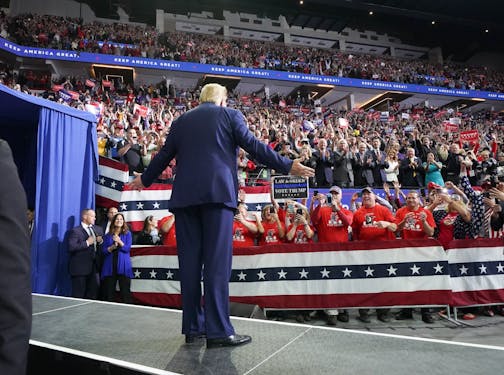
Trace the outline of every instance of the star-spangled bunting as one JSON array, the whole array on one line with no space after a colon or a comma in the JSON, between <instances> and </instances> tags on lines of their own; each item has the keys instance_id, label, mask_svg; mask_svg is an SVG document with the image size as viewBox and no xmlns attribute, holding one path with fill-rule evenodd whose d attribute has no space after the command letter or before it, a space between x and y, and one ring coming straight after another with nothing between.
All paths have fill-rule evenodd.
<instances>
[{"instance_id":1,"label":"star-spangled bunting","mask_svg":"<svg viewBox=\"0 0 504 375\"><path fill-rule=\"evenodd\" d=\"M231 281L255 282L260 281L293 280L351 279L363 279L371 277L378 278L396 277L427 276L445 274L448 268L446 264L438 262L434 264L414 262L390 265L379 264L367 265L330 266L298 267L268 268L240 270L233 270L231 278ZM149 269L150 270L138 268L134 270L135 278L161 279L166 278L177 280L173 271L161 268ZM504 273L504 265L494 267L496 271ZM483 269L486 275L485 265ZM462 268L461 272L465 272Z\"/></svg>"},{"instance_id":2,"label":"star-spangled bunting","mask_svg":"<svg viewBox=\"0 0 504 375\"><path fill-rule=\"evenodd\" d=\"M429 241L395 241L381 244L382 248L374 249L377 243L359 242L335 245L335 250L313 243L309 249L293 245L283 245L279 248L267 246L247 249L235 249L233 256L233 267L230 277L230 297L232 301L274 308L314 309L373 306L402 305L442 305L465 306L473 304L498 303L504 299L502 280L504 273L504 260L502 252L502 242L484 241L463 240L447 251L432 240ZM131 251L133 272L135 276L132 280L132 293L145 302L155 304L162 300L169 306L178 306L180 295L179 274L176 251L169 247L133 247Z\"/></svg>"},{"instance_id":3,"label":"star-spangled bunting","mask_svg":"<svg viewBox=\"0 0 504 375\"><path fill-rule=\"evenodd\" d=\"M500 262L484 262L486 263L478 262L472 262L474 263L454 264L450 264L451 270L451 276L476 276L483 275L500 274L498 273L504 274L504 265Z\"/></svg>"},{"instance_id":4,"label":"star-spangled bunting","mask_svg":"<svg viewBox=\"0 0 504 375\"><path fill-rule=\"evenodd\" d=\"M271 268L267 268L243 270L234 270L231 277L231 281L243 281L250 282L284 280L299 280L303 279L310 280L324 279L367 278L371 277L378 278L397 277L422 276L441 275L446 274L447 264L438 263L432 264L415 262L391 265L365 265L359 266L353 265L349 266L297 267L284 267L280 269ZM468 264L458 266L456 274L451 276L468 276L475 275L504 274L504 266L501 262L494 265L483 264L480 262L472 266ZM145 277L159 279L164 276L157 275L167 275L166 278L175 280L173 271L161 268L148 270L142 269L134 269L135 278Z\"/></svg>"}]
</instances>

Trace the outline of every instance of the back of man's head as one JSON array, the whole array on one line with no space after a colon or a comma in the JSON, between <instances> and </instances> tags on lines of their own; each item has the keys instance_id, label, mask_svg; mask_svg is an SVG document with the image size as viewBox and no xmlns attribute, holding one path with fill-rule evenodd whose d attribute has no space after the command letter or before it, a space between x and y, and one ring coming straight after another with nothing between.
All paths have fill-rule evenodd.
<instances>
[{"instance_id":1,"label":"back of man's head","mask_svg":"<svg viewBox=\"0 0 504 375\"><path fill-rule=\"evenodd\" d=\"M216 83L211 83L205 85L202 89L200 95L200 99L199 97L201 103L208 102L212 102L218 105L220 105L227 96L227 89L223 86Z\"/></svg>"}]
</instances>

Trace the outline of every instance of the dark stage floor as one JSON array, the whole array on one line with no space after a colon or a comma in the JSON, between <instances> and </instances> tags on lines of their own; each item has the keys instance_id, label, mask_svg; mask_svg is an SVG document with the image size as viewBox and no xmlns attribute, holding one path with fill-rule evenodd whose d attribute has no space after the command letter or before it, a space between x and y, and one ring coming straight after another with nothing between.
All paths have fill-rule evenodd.
<instances>
[{"instance_id":1,"label":"dark stage floor","mask_svg":"<svg viewBox=\"0 0 504 375\"><path fill-rule=\"evenodd\" d=\"M504 316L472 321L472 326L458 324L438 318L433 325L425 325L417 315L414 321L379 323L374 318L371 324L366 325L355 320L356 312L352 312L350 323L339 323L337 328L327 327L323 321L315 319L307 324L245 318L232 318L237 332L252 335L253 340L251 344L235 348L206 349L203 340L198 344L186 345L180 331L181 312L175 310L39 295L33 295L33 325L30 343L35 348L47 348L74 356L93 359L104 364L110 364L141 373L156 374L342 374L462 374L501 374L504 357Z\"/></svg>"}]
</instances>

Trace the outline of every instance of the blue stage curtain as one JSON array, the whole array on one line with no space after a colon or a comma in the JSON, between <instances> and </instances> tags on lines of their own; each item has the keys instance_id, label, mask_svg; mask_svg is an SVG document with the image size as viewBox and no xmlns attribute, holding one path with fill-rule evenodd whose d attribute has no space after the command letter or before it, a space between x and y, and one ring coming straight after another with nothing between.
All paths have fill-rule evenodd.
<instances>
[{"instance_id":1,"label":"blue stage curtain","mask_svg":"<svg viewBox=\"0 0 504 375\"><path fill-rule=\"evenodd\" d=\"M95 123L68 113L47 107L40 107L37 142L36 209L36 227L32 237L32 272L33 292L68 296L71 292L71 284L68 272L67 231L80 223L80 211L85 208L94 208L95 202L94 183L98 176L97 141Z\"/></svg>"}]
</instances>

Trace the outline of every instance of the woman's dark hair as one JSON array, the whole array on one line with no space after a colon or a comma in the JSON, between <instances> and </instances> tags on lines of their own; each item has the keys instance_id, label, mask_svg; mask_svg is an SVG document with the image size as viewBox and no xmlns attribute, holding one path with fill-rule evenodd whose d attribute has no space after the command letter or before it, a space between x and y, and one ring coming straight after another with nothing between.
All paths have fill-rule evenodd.
<instances>
[{"instance_id":1,"label":"woman's dark hair","mask_svg":"<svg viewBox=\"0 0 504 375\"><path fill-rule=\"evenodd\" d=\"M150 222L153 218L153 217L154 216L150 215L146 217L143 224L143 228L142 231L146 232L146 233L151 231L148 229Z\"/></svg>"},{"instance_id":2,"label":"woman's dark hair","mask_svg":"<svg viewBox=\"0 0 504 375\"><path fill-rule=\"evenodd\" d=\"M119 213L115 215L112 220L111 223L109 231L112 234L115 227L115 223L118 217L121 216L123 219L123 224L120 231L121 234L126 234L129 230L129 228L123 215L124 214Z\"/></svg>"}]
</instances>

